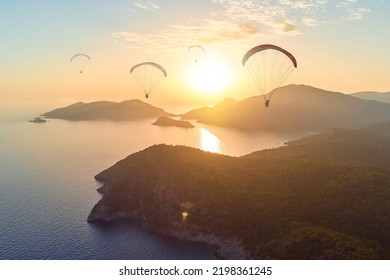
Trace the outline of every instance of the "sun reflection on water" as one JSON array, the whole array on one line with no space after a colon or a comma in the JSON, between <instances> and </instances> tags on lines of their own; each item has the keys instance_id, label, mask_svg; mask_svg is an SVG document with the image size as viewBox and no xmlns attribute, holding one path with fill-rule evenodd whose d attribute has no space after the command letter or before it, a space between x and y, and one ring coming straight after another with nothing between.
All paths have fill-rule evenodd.
<instances>
[{"instance_id":1,"label":"sun reflection on water","mask_svg":"<svg viewBox=\"0 0 390 280\"><path fill-rule=\"evenodd\" d=\"M218 137L213 134L206 129L204 128L200 128L200 145L201 149L205 151L212 152L221 153L221 143Z\"/></svg>"}]
</instances>

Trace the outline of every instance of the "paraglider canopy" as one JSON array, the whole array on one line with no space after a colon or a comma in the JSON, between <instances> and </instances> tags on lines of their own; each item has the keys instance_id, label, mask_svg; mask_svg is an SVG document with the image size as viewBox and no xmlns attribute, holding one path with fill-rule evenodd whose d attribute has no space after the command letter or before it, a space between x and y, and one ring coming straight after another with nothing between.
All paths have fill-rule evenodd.
<instances>
[{"instance_id":1,"label":"paraglider canopy","mask_svg":"<svg viewBox=\"0 0 390 280\"><path fill-rule=\"evenodd\" d=\"M202 46L198 45L193 45L188 48L188 50L191 54L196 63L197 62L201 56L205 53L205 49Z\"/></svg>"},{"instance_id":2,"label":"paraglider canopy","mask_svg":"<svg viewBox=\"0 0 390 280\"><path fill-rule=\"evenodd\" d=\"M146 99L148 98L150 93L157 85L163 78L167 76L166 70L160 65L156 63L152 62L144 62L139 64L135 65L131 68L130 73L133 74L134 78L144 91Z\"/></svg>"},{"instance_id":3,"label":"paraglider canopy","mask_svg":"<svg viewBox=\"0 0 390 280\"><path fill-rule=\"evenodd\" d=\"M79 71L81 75L86 65L90 60L91 59L88 55L80 53L74 55L70 58L70 62L74 64Z\"/></svg>"},{"instance_id":4,"label":"paraglider canopy","mask_svg":"<svg viewBox=\"0 0 390 280\"><path fill-rule=\"evenodd\" d=\"M273 93L273 90L281 85L297 66L297 62L295 58L292 54L281 47L269 44L262 44L264 45L259 45L249 50L244 56L242 60L242 64L247 67L259 90L265 101L265 107L269 107L270 99Z\"/></svg>"}]
</instances>

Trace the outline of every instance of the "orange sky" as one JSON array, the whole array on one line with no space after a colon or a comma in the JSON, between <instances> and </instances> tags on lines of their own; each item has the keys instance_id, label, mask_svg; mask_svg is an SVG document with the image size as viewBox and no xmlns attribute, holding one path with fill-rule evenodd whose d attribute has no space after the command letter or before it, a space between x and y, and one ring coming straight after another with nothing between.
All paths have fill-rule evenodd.
<instances>
[{"instance_id":1,"label":"orange sky","mask_svg":"<svg viewBox=\"0 0 390 280\"><path fill-rule=\"evenodd\" d=\"M388 28L390 21L385 11L390 11L390 3L386 1L359 1L355 0L335 1L316 0L288 1L233 1L211 0L191 1L109 1L95 1L92 9L90 1L68 1L64 4L39 1L22 1L25 5L17 5L10 2L1 4L0 20L2 43L0 47L0 103L22 100L60 100L65 103L74 101L111 100L118 101L143 97L143 93L129 71L132 66L143 61L154 61L166 67L168 75L154 90L149 101L162 104L177 100L205 99L219 100L225 97L232 97L240 100L258 93L256 86L241 62L242 56L255 45L269 43L278 45L293 53L298 62L298 67L285 83L305 84L329 90L348 93L367 90L390 91L390 57L388 50L390 43ZM81 76L69 60L72 55L79 52L86 53L92 58ZM188 51L188 45L201 44L206 50L205 54L196 64Z\"/></svg>"}]
</instances>

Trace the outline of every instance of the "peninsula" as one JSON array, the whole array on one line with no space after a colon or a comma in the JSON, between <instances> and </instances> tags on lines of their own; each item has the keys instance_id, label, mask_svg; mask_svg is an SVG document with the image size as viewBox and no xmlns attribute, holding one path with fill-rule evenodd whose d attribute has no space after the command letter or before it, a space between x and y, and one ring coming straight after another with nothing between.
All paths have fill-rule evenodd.
<instances>
[{"instance_id":1,"label":"peninsula","mask_svg":"<svg viewBox=\"0 0 390 280\"><path fill-rule=\"evenodd\" d=\"M390 122L355 130L340 129L290 142L286 147L256 152L242 157L233 157L206 152L193 148L182 146L156 145L131 155L98 174L96 179L105 183L99 190L104 196L94 207L87 219L91 223L108 222L123 218L137 220L147 230L179 239L204 242L213 247L218 256L228 259L390 259L390 207L390 151L387 146L390 141Z\"/></svg>"}]
</instances>

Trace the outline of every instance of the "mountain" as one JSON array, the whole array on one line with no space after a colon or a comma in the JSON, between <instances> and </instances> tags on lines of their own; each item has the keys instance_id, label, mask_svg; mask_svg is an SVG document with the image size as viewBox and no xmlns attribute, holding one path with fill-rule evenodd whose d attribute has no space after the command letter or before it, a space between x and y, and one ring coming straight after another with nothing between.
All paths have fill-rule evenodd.
<instances>
[{"instance_id":1,"label":"mountain","mask_svg":"<svg viewBox=\"0 0 390 280\"><path fill-rule=\"evenodd\" d=\"M152 123L153 125L166 126L172 126L188 128L194 128L195 126L190 123L191 122L185 121L172 119L168 117L162 116L161 116L153 123Z\"/></svg>"},{"instance_id":2,"label":"mountain","mask_svg":"<svg viewBox=\"0 0 390 280\"><path fill-rule=\"evenodd\" d=\"M173 114L168 113L161 109L136 99L115 103L117 102L100 101L88 103L79 102L63 108L59 108L42 115L47 118L52 118L74 120L112 120L116 121L129 120L141 118L149 118L163 116L173 116Z\"/></svg>"},{"instance_id":3,"label":"mountain","mask_svg":"<svg viewBox=\"0 0 390 280\"><path fill-rule=\"evenodd\" d=\"M175 238L206 243L214 247L216 254L223 258L240 259L390 259L390 148L390 122L365 128L352 130L337 129L291 142L287 146L271 150L258 151L242 157L232 157L202 151L194 148L179 146L156 145L131 155L98 174L95 178L105 184L98 190L104 194L102 199L94 206L88 218L88 222L108 222L118 219L135 219L150 231Z\"/></svg>"},{"instance_id":4,"label":"mountain","mask_svg":"<svg viewBox=\"0 0 390 280\"><path fill-rule=\"evenodd\" d=\"M209 107L205 106L201 108L192 110L182 115L182 120L189 119L199 119L220 111L229 107L237 103L237 101L233 99L229 98L222 101L222 102L218 104L213 107Z\"/></svg>"},{"instance_id":5,"label":"mountain","mask_svg":"<svg viewBox=\"0 0 390 280\"><path fill-rule=\"evenodd\" d=\"M358 98L337 92L331 92L308 86L300 85L290 85L276 89L268 108L264 108L264 100L262 96L256 96L248 98L221 110L197 115L198 122L228 127L251 130L274 131L323 131L330 128L356 128L363 127L390 120L390 105L373 101L362 100Z\"/></svg>"},{"instance_id":6,"label":"mountain","mask_svg":"<svg viewBox=\"0 0 390 280\"><path fill-rule=\"evenodd\" d=\"M351 94L353 96L361 99L368 100L373 100L386 103L390 103L390 92L383 93L370 91L365 91L367 92L359 92Z\"/></svg>"}]
</instances>

